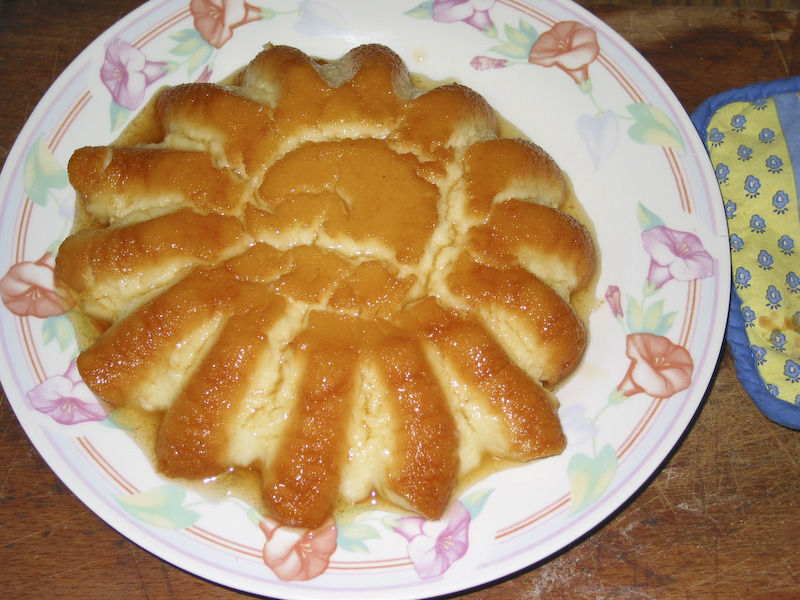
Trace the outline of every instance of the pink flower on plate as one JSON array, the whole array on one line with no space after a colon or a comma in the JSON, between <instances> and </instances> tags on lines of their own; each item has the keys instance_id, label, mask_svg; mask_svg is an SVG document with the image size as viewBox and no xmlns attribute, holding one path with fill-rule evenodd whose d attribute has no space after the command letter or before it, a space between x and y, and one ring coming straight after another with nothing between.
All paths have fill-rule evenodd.
<instances>
[{"instance_id":1,"label":"pink flower on plate","mask_svg":"<svg viewBox=\"0 0 800 600\"><path fill-rule=\"evenodd\" d=\"M115 39L106 47L105 59L100 71L100 78L109 91L115 103L131 110L136 109L144 99L146 88L154 82L164 76L167 71L165 63L161 62L149 61L141 50L130 44L120 39Z\"/></svg>"},{"instance_id":2,"label":"pink flower on plate","mask_svg":"<svg viewBox=\"0 0 800 600\"><path fill-rule=\"evenodd\" d=\"M233 30L239 26L261 19L260 9L242 0L191 0L189 7L194 20L194 26L203 38L211 45L216 48L222 47L233 35Z\"/></svg>"},{"instance_id":3,"label":"pink flower on plate","mask_svg":"<svg viewBox=\"0 0 800 600\"><path fill-rule=\"evenodd\" d=\"M715 272L714 260L704 248L699 238L692 233L679 231L663 226L657 226L643 231L641 236L644 249L650 255L651 259L648 276L648 281L658 289L671 279L682 281L691 281L711 276Z\"/></svg>"},{"instance_id":4,"label":"pink flower on plate","mask_svg":"<svg viewBox=\"0 0 800 600\"><path fill-rule=\"evenodd\" d=\"M433 10L433 20L437 22L450 23L462 21L482 31L486 31L492 29L494 25L489 14L490 9L494 6L495 0L434 0L432 8Z\"/></svg>"},{"instance_id":5,"label":"pink flower on plate","mask_svg":"<svg viewBox=\"0 0 800 600\"><path fill-rule=\"evenodd\" d=\"M645 393L655 398L667 398L689 387L693 372L693 360L686 348L675 344L665 337L646 333L633 333L626 337L626 354L631 361L629 368L617 389L627 397L639 393Z\"/></svg>"},{"instance_id":6,"label":"pink flower on plate","mask_svg":"<svg viewBox=\"0 0 800 600\"><path fill-rule=\"evenodd\" d=\"M470 64L475 70L482 71L494 69L505 68L509 63L509 59L501 59L485 56L475 56L470 62Z\"/></svg>"},{"instance_id":7,"label":"pink flower on plate","mask_svg":"<svg viewBox=\"0 0 800 600\"><path fill-rule=\"evenodd\" d=\"M206 83L210 81L212 73L212 71L208 65L206 65L200 74L195 81L197 83Z\"/></svg>"},{"instance_id":8,"label":"pink flower on plate","mask_svg":"<svg viewBox=\"0 0 800 600\"><path fill-rule=\"evenodd\" d=\"M621 297L621 292L618 286L612 285L607 288L605 295L605 298L615 318L619 318L623 316L623 311Z\"/></svg>"},{"instance_id":9,"label":"pink flower on plate","mask_svg":"<svg viewBox=\"0 0 800 600\"><path fill-rule=\"evenodd\" d=\"M77 369L76 362L72 361L64 374L50 377L27 392L27 397L33 407L37 410L48 415L61 424L72 425L83 422L103 420L107 416L107 412L83 381Z\"/></svg>"},{"instance_id":10,"label":"pink flower on plate","mask_svg":"<svg viewBox=\"0 0 800 600\"><path fill-rule=\"evenodd\" d=\"M337 528L332 520L313 530L302 530L273 524L263 520L258 523L266 538L262 553L263 562L283 581L304 581L312 579L323 573L328 567L330 558L337 548Z\"/></svg>"},{"instance_id":11,"label":"pink flower on plate","mask_svg":"<svg viewBox=\"0 0 800 600\"><path fill-rule=\"evenodd\" d=\"M63 314L70 308L62 299L55 290L55 258L52 253L48 252L34 262L26 261L15 263L0 280L0 300L15 315L42 318Z\"/></svg>"},{"instance_id":12,"label":"pink flower on plate","mask_svg":"<svg viewBox=\"0 0 800 600\"><path fill-rule=\"evenodd\" d=\"M592 28L574 21L564 21L555 24L549 31L542 33L532 47L528 59L530 63L545 67L557 66L569 75L576 83L581 84L589 80L588 70L589 64L595 60L599 53L599 46L596 33Z\"/></svg>"},{"instance_id":13,"label":"pink flower on plate","mask_svg":"<svg viewBox=\"0 0 800 600\"><path fill-rule=\"evenodd\" d=\"M393 529L408 540L408 549L409 557L419 576L424 579L439 576L448 570L452 564L464 556L469 546L468 537L470 514L460 501L452 503L442 518L434 522L420 517L404 517L399 519Z\"/></svg>"}]
</instances>

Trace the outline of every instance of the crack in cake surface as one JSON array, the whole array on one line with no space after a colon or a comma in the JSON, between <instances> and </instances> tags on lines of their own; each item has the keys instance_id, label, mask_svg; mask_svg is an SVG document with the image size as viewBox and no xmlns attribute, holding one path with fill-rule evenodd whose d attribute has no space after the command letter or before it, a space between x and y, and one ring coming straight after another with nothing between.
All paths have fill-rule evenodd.
<instances>
[{"instance_id":1,"label":"crack in cake surface","mask_svg":"<svg viewBox=\"0 0 800 600\"><path fill-rule=\"evenodd\" d=\"M497 115L479 94L455 83L424 90L415 88L401 59L384 46L366 45L335 61L314 60L293 47L269 46L241 71L233 85L188 84L161 91L143 127L116 146L79 149L70 162L69 175L89 224L62 243L56 266L83 313L97 323L97 333L78 357L78 367L89 388L114 407L134 406L160 414L153 444L157 470L174 477L211 478L233 467L260 473L263 507L273 518L290 525L313 527L327 520L341 502L354 503L378 497L432 519L440 516L455 488L487 458L526 461L559 453L565 444L551 388L574 370L587 343L584 323L570 302L590 284L594 271L594 245L586 227L564 211L572 200L568 180L549 156L529 140L503 138Z\"/></svg>"}]
</instances>

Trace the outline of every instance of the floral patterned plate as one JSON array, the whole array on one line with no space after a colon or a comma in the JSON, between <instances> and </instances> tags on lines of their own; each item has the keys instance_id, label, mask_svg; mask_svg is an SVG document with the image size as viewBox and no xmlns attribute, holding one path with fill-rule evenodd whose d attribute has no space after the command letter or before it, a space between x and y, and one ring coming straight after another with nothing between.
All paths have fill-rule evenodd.
<instances>
[{"instance_id":1,"label":"floral patterned plate","mask_svg":"<svg viewBox=\"0 0 800 600\"><path fill-rule=\"evenodd\" d=\"M0 374L6 393L27 434L57 474L83 502L122 534L176 566L235 589L281 598L371 597L406 598L447 594L491 581L542 560L577 539L617 509L653 474L681 436L701 402L719 354L728 302L730 270L726 226L714 173L687 116L664 83L631 47L593 16L566 0L417 0L376 2L372 0L151 0L103 34L58 79L32 115L8 157L0 181ZM71 227L73 199L64 168L75 147L110 142L160 85L225 77L267 42L292 44L315 56L337 57L359 43L381 42L397 50L411 68L435 80L453 77L480 92L503 114L548 151L571 176L577 194L594 222L603 265L598 291L606 300L590 319L591 342L581 368L559 392L568 445L563 455L493 475L455 499L442 520L433 522L374 511L310 532L278 527L239 499L211 502L190 489L159 477L126 433L113 425L76 372L74 334L53 291L53 254Z\"/></svg>"}]
</instances>

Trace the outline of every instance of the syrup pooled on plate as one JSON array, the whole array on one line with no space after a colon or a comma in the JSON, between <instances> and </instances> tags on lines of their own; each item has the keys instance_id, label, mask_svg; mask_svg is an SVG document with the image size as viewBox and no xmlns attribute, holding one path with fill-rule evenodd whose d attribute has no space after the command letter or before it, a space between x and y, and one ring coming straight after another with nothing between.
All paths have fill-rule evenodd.
<instances>
[{"instance_id":1,"label":"syrup pooled on plate","mask_svg":"<svg viewBox=\"0 0 800 600\"><path fill-rule=\"evenodd\" d=\"M116 145L77 149L69 164L70 181L78 193L79 225L58 251L57 271L76 302L83 346L77 365L88 387L123 415L140 415L141 438L159 472L172 477L204 481L238 469L256 475L263 511L283 524L311 528L325 522L340 507L375 499L430 518L440 517L455 490L492 461L517 463L561 453L565 444L552 389L576 368L586 347L585 313L577 299L590 295L595 269L594 243L564 173L543 150L530 141L506 136L496 112L474 91L454 83L423 89L416 87L400 58L385 46L364 45L333 61L313 59L290 46L268 46L226 85L198 83L166 88Z\"/></svg>"}]
</instances>

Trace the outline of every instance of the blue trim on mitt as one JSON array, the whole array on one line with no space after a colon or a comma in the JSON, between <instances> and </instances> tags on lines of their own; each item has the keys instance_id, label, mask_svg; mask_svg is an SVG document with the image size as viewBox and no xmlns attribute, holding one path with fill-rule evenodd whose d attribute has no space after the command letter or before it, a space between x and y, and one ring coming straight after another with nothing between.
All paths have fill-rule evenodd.
<instances>
[{"instance_id":1,"label":"blue trim on mitt","mask_svg":"<svg viewBox=\"0 0 800 600\"><path fill-rule=\"evenodd\" d=\"M800 430L800 406L773 396L769 391L755 363L741 310L741 301L732 284L731 296L726 335L740 382L759 410L769 419L788 428ZM770 82L756 84L723 92L704 101L690 117L707 150L707 127L714 113L720 108L732 102L757 100L779 94L800 92L800 75ZM800 171L800 164L795 164L794 168Z\"/></svg>"},{"instance_id":2,"label":"blue trim on mitt","mask_svg":"<svg viewBox=\"0 0 800 600\"><path fill-rule=\"evenodd\" d=\"M705 100L691 115L691 119L705 146L707 141L707 127L714 113L723 106L732 102L741 101L752 101L782 93L800 91L800 75L768 82L758 83L726 91Z\"/></svg>"},{"instance_id":3,"label":"blue trim on mitt","mask_svg":"<svg viewBox=\"0 0 800 600\"><path fill-rule=\"evenodd\" d=\"M792 165L800 165L800 100L797 93L782 93L774 97L775 104L784 139L786 143ZM794 173L795 189L800 191L800 168L793 168Z\"/></svg>"}]
</instances>

